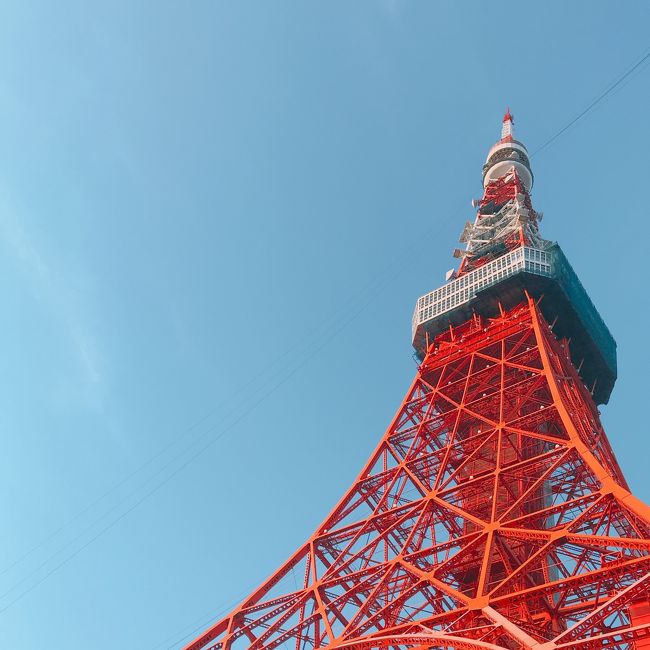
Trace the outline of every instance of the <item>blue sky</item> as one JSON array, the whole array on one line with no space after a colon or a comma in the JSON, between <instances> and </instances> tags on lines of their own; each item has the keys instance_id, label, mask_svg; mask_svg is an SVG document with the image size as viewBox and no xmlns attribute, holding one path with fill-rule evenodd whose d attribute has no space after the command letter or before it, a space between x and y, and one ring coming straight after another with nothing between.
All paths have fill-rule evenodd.
<instances>
[{"instance_id":1,"label":"blue sky","mask_svg":"<svg viewBox=\"0 0 650 650\"><path fill-rule=\"evenodd\" d=\"M40 3L28 0L0 5L0 292L3 298L0 389L0 506L4 521L0 545L0 647L170 650L264 578L310 534L354 477L388 424L416 369L408 337L415 298L440 284L480 186L480 169L508 104L515 115L517 134L532 151L579 112L648 49L648 3L558 2L533 3L433 2L76 2ZM647 401L649 357L647 338L649 276L644 242L648 211L650 69L645 64L582 121L533 159L535 207L544 212L543 235L559 241L619 344L619 381L603 416L610 439L634 493L649 502Z\"/></svg>"}]
</instances>

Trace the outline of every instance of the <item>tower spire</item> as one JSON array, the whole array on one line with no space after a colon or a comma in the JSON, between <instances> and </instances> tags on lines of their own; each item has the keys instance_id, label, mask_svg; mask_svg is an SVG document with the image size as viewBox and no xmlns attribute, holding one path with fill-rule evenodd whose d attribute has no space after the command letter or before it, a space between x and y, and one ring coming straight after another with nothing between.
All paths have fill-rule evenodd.
<instances>
[{"instance_id":1,"label":"tower spire","mask_svg":"<svg viewBox=\"0 0 650 650\"><path fill-rule=\"evenodd\" d=\"M514 122L514 118L510 112L509 107L508 107L504 115L502 123L501 141L512 139L514 134L513 128Z\"/></svg>"},{"instance_id":2,"label":"tower spire","mask_svg":"<svg viewBox=\"0 0 650 650\"><path fill-rule=\"evenodd\" d=\"M526 146L512 137L514 119L508 107L503 118L502 137L489 151L483 170L484 193L482 199L474 202L477 212L474 223L467 222L459 240L467 245L464 251L458 249L453 253L462 260L455 277L465 274L510 250L525 245L543 248L545 244L539 233L538 223L542 216L533 209L530 192L533 182L533 177Z\"/></svg>"}]
</instances>

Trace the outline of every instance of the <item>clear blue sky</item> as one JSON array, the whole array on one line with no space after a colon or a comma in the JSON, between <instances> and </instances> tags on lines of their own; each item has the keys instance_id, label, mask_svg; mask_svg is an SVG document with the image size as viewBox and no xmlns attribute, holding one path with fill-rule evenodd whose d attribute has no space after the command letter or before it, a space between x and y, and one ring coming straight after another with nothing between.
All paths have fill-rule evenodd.
<instances>
[{"instance_id":1,"label":"clear blue sky","mask_svg":"<svg viewBox=\"0 0 650 650\"><path fill-rule=\"evenodd\" d=\"M268 574L310 534L354 477L396 410L415 370L408 337L415 298L441 283L473 198L480 195L480 170L488 148L498 137L503 108L511 106L520 138L533 150L579 112L649 47L649 3L557 2L524 3L414 2L42 2L24 0L0 6L0 294L2 298L0 445L0 647L13 649L169 649ZM611 442L634 492L650 501L648 403L648 207L650 70L647 64L558 141L534 158L534 205L544 212L543 235L560 242L619 344L619 382L603 415Z\"/></svg>"}]
</instances>

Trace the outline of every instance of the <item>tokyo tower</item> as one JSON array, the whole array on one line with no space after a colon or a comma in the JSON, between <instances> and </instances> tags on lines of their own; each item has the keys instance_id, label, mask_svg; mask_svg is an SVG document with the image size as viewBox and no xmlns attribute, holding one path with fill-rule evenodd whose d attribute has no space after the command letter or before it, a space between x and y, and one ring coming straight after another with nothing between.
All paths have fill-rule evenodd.
<instances>
[{"instance_id":1,"label":"tokyo tower","mask_svg":"<svg viewBox=\"0 0 650 650\"><path fill-rule=\"evenodd\" d=\"M650 649L650 509L630 492L599 419L597 405L607 403L616 378L616 343L557 243L542 238L530 193L534 181L526 147L514 138L510 111L504 115L501 139L490 149L483 171L483 198L474 202L477 217L462 230L458 269L448 274L445 284L418 299L412 321L413 345L421 363L399 410L353 485L309 539L283 565L232 612L186 646L186 650L369 649L468 650Z\"/></svg>"}]
</instances>

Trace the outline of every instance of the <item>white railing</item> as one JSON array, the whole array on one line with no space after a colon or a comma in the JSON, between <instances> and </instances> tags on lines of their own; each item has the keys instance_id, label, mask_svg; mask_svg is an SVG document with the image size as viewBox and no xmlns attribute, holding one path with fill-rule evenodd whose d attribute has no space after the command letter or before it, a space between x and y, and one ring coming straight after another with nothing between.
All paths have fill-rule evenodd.
<instances>
[{"instance_id":1,"label":"white railing","mask_svg":"<svg viewBox=\"0 0 650 650\"><path fill-rule=\"evenodd\" d=\"M412 324L412 333L414 337L418 326L425 322L441 315L472 299L479 290L496 284L502 280L519 272L525 271L544 276L552 276L552 260L549 252L530 247L521 247L509 252L471 272L466 274L419 298L416 304Z\"/></svg>"}]
</instances>

